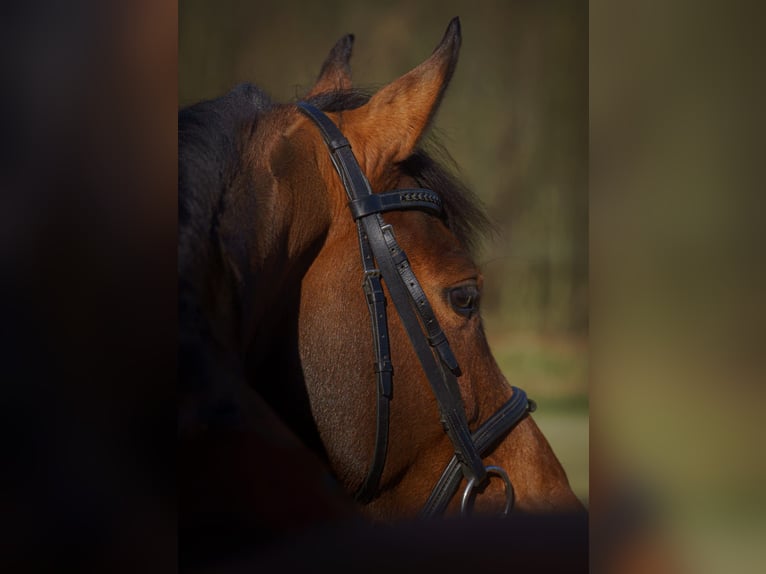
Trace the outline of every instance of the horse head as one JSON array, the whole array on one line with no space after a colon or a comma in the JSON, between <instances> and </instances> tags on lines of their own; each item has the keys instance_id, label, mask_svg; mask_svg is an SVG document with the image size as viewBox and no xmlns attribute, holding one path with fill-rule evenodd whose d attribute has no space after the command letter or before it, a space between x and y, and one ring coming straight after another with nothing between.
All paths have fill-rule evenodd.
<instances>
[{"instance_id":1,"label":"horse head","mask_svg":"<svg viewBox=\"0 0 766 574\"><path fill-rule=\"evenodd\" d=\"M344 36L330 52L314 85L301 103L276 105L254 87L239 87L214 113L234 115L232 135L224 143L230 162L214 173L216 193L204 200L209 212L201 229L182 223L183 232L207 245L181 261L182 276L204 267L205 289L195 295L209 338L216 346L215 361L222 359L236 375L231 398L250 391L325 464L346 493L356 495L362 514L381 521L417 515L428 504L439 511L458 512L464 500L446 485L435 503L434 487L451 463L462 493L472 480L473 512L493 513L509 507L531 512L582 509L557 458L530 415L524 392L509 386L493 357L482 328L480 307L483 279L472 253L477 233L488 226L486 217L466 188L423 147L423 140L456 67L461 40L459 23L455 18L430 58L370 96L353 89L349 62L354 37ZM210 397L215 383L198 384ZM234 397L227 412L243 411ZM500 415L513 410L514 419L504 424Z\"/></svg>"}]
</instances>

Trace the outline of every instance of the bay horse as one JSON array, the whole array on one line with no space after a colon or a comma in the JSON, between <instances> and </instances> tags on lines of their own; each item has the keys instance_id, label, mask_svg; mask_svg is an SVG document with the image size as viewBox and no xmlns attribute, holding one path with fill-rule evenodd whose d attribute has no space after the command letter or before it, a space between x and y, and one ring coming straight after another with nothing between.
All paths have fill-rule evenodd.
<instances>
[{"instance_id":1,"label":"bay horse","mask_svg":"<svg viewBox=\"0 0 766 574\"><path fill-rule=\"evenodd\" d=\"M276 104L256 86L244 83L218 99L199 103L179 111L179 521L182 555L220 544L233 547L243 539L267 540L326 521L393 521L471 512L475 514L561 512L582 509L555 454L529 414L533 407L522 390L509 385L493 358L483 331L479 309L483 278L471 254L476 238L489 224L475 197L423 147L423 139L455 69L462 38L456 17L430 58L370 96L352 86L349 64L354 36L342 37L329 54L313 87L299 103Z\"/></svg>"}]
</instances>

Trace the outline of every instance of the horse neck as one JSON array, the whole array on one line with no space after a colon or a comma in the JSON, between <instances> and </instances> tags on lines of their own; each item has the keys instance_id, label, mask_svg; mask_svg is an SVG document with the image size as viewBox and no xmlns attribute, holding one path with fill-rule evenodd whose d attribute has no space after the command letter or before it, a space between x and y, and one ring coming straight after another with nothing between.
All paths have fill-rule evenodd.
<instances>
[{"instance_id":1,"label":"horse neck","mask_svg":"<svg viewBox=\"0 0 766 574\"><path fill-rule=\"evenodd\" d=\"M246 378L251 386L258 392L304 443L321 456L326 456L313 419L305 384L298 343L298 322L303 278L320 251L330 227L330 214L320 187L299 184L279 185L273 180L259 190L258 209L253 218L256 234L250 236L249 248L236 233L236 226L223 235L223 246L231 267L237 269L241 341Z\"/></svg>"},{"instance_id":2,"label":"horse neck","mask_svg":"<svg viewBox=\"0 0 766 574\"><path fill-rule=\"evenodd\" d=\"M297 348L297 321L301 279L321 246L326 228L323 222L321 209L305 209L296 201L290 188L280 186L257 175L241 176L227 192L227 199L219 204L228 206L217 215L215 228L192 232L182 229L183 248L179 261L181 354L182 378L193 386L196 380L205 388L208 380L220 379L219 369L223 365L238 378L256 388L280 412L279 404L292 402L272 393L278 392L294 395L301 389L301 374ZM242 170L252 175L254 170ZM295 405L299 398L290 399Z\"/></svg>"},{"instance_id":3,"label":"horse neck","mask_svg":"<svg viewBox=\"0 0 766 574\"><path fill-rule=\"evenodd\" d=\"M178 185L190 213L179 218L179 257L181 356L182 379L187 387L199 387L217 393L224 384L212 381L236 380L256 390L308 444L319 445L308 406L298 352L297 325L301 279L321 248L332 221L325 187L316 184L324 179L306 162L305 144L283 137L288 120L273 110L259 118L257 130L242 132L237 154L228 164L201 171L196 168L200 161L179 162L184 185Z\"/></svg>"},{"instance_id":4,"label":"horse neck","mask_svg":"<svg viewBox=\"0 0 766 574\"><path fill-rule=\"evenodd\" d=\"M291 301L299 292L300 280L321 246L327 227L322 220L321 210L297 208L291 190L272 185L255 189L251 181L237 184L237 189L231 189L228 203L232 206L220 214L217 233L211 235L207 249L207 257L198 262L200 268L195 271L201 300L208 302L211 320L217 321L215 327L226 345L236 349L239 354L244 354L252 347L255 339L278 320L292 304L297 307L297 300Z\"/></svg>"}]
</instances>

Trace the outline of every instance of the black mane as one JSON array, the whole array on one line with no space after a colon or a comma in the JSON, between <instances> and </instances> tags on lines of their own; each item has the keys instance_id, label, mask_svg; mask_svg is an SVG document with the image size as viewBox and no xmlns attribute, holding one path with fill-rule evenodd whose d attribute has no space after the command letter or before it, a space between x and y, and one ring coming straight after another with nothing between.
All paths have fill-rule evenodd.
<instances>
[{"instance_id":1,"label":"black mane","mask_svg":"<svg viewBox=\"0 0 766 574\"><path fill-rule=\"evenodd\" d=\"M179 263L181 267L195 247L195 243L205 240L217 227L217 219L224 206L224 201L230 178L240 165L239 135L243 127L256 123L258 116L272 106L269 97L257 87L249 84L241 84L222 97L192 105L179 111L178 122L179 151L178 180Z\"/></svg>"},{"instance_id":2,"label":"black mane","mask_svg":"<svg viewBox=\"0 0 766 574\"><path fill-rule=\"evenodd\" d=\"M180 110L178 117L178 212L179 380L188 391L221 378L216 358L211 355L211 350L217 348L209 319L201 308L206 296L209 278L205 276L212 268L224 273L218 249L217 233L218 221L226 206L227 193L231 179L241 166L240 134L247 127L254 128L260 115L271 106L270 98L254 86L244 83L218 99L201 102Z\"/></svg>"}]
</instances>

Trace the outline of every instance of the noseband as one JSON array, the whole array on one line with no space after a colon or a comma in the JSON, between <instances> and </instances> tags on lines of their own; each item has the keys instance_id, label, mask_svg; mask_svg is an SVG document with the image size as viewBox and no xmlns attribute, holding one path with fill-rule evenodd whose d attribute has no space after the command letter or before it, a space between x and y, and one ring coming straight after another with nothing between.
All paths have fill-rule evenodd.
<instances>
[{"instance_id":1,"label":"noseband","mask_svg":"<svg viewBox=\"0 0 766 574\"><path fill-rule=\"evenodd\" d=\"M386 305L381 279L385 281L391 297L437 400L442 425L454 447L454 453L421 511L421 517L441 515L459 488L462 477L467 481L462 498L461 510L466 512L475 493L485 487L491 475L501 477L505 488L505 515L514 504L514 491L506 472L500 467L484 465L482 459L535 405L520 388L512 387L512 398L472 433L469 428L457 379L461 374L461 370L428 300L412 270L406 255L397 243L391 225L386 224L381 214L388 211L420 210L440 217L444 215L441 196L429 189L403 189L374 194L353 153L349 142L331 120L320 110L305 102L298 102L298 108L317 125L330 152L330 156L348 195L351 214L356 222L364 274L363 285L371 318L375 356L375 369L377 380L377 425L374 455L366 479L355 495L360 502L370 502L377 493L385 462L388 445L389 413L393 387L393 367L390 357Z\"/></svg>"}]
</instances>

